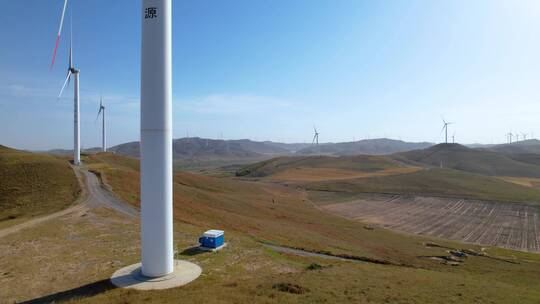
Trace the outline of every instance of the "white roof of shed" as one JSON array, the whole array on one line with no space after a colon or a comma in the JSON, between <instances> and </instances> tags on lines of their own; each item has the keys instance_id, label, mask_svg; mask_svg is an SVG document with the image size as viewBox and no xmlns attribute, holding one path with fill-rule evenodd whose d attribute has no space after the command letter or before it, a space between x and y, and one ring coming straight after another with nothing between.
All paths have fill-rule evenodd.
<instances>
[{"instance_id":1,"label":"white roof of shed","mask_svg":"<svg viewBox=\"0 0 540 304\"><path fill-rule=\"evenodd\" d=\"M203 235L203 236L208 237L218 237L224 234L224 231L220 230L207 230Z\"/></svg>"}]
</instances>

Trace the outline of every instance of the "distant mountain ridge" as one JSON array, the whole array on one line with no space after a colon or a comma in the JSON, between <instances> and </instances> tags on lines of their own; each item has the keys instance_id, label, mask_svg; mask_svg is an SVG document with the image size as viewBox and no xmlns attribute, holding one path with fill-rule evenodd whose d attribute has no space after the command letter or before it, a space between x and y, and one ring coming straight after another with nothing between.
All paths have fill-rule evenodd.
<instances>
[{"instance_id":1,"label":"distant mountain ridge","mask_svg":"<svg viewBox=\"0 0 540 304\"><path fill-rule=\"evenodd\" d=\"M277 145L269 144L269 142L257 142L246 139L236 140L222 140L208 139L196 137L173 139L173 157L179 159L200 159L223 158L257 158L269 155L286 155L291 153L290 151ZM131 142L122 144L109 148L108 150L125 156L140 157L139 142Z\"/></svg>"},{"instance_id":2,"label":"distant mountain ridge","mask_svg":"<svg viewBox=\"0 0 540 304\"><path fill-rule=\"evenodd\" d=\"M222 140L194 137L173 139L173 155L175 159L193 160L198 159L259 159L279 156L298 155L320 155L341 156L364 155L381 155L426 148L435 144L426 142L415 143L383 138L340 143L325 143L317 145L304 143L284 143L268 141L255 141L247 139L231 140ZM134 141L107 148L108 151L131 157L140 157L139 141ZM72 150L55 149L47 151L48 153L66 155L72 153ZM86 153L95 153L100 152L100 148L90 148L82 151Z\"/></svg>"},{"instance_id":3,"label":"distant mountain ridge","mask_svg":"<svg viewBox=\"0 0 540 304\"><path fill-rule=\"evenodd\" d=\"M370 155L384 155L413 150L424 149L433 146L433 143L425 142L413 143L415 142L408 142L384 138L378 139L369 139L352 142L334 143L328 143L310 146L296 152L297 154L306 155L313 155L318 154L340 156L365 154Z\"/></svg>"}]
</instances>

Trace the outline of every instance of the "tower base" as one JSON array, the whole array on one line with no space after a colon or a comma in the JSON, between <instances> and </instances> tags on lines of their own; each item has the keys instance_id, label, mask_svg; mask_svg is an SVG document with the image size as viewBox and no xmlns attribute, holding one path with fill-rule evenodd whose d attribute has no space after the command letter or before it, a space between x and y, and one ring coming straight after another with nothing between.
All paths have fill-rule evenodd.
<instances>
[{"instance_id":1,"label":"tower base","mask_svg":"<svg viewBox=\"0 0 540 304\"><path fill-rule=\"evenodd\" d=\"M160 277L150 277L144 276L141 272L141 263L130 265L116 271L111 277L111 283L120 288L129 288L139 290L155 290L172 288L182 286L187 284L199 277L203 270L197 264L182 260L174 260L175 264L174 271L170 274Z\"/></svg>"}]
</instances>

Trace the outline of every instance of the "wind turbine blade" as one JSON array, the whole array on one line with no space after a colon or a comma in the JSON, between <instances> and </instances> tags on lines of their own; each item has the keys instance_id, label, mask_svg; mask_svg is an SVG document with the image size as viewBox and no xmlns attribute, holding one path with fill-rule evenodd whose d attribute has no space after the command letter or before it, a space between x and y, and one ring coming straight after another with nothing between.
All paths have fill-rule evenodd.
<instances>
[{"instance_id":1,"label":"wind turbine blade","mask_svg":"<svg viewBox=\"0 0 540 304\"><path fill-rule=\"evenodd\" d=\"M69 76L71 72L71 68L68 67L68 71L66 75L66 78L68 78L67 86L69 87L70 83L70 78Z\"/></svg>"},{"instance_id":2,"label":"wind turbine blade","mask_svg":"<svg viewBox=\"0 0 540 304\"><path fill-rule=\"evenodd\" d=\"M97 121L98 120L100 115L102 111L102 107L101 106L98 112L97 116L95 120L96 123Z\"/></svg>"},{"instance_id":3,"label":"wind turbine blade","mask_svg":"<svg viewBox=\"0 0 540 304\"><path fill-rule=\"evenodd\" d=\"M70 44L69 59L69 68L71 69L73 67L72 58L72 42L70 39Z\"/></svg>"},{"instance_id":4,"label":"wind turbine blade","mask_svg":"<svg viewBox=\"0 0 540 304\"><path fill-rule=\"evenodd\" d=\"M64 0L64 3L62 11L61 16L59 27L57 34L56 40L51 63L50 68L51 69L53 68L55 61L55 59L59 43L61 34L61 30L62 30L65 12L68 0Z\"/></svg>"},{"instance_id":5,"label":"wind turbine blade","mask_svg":"<svg viewBox=\"0 0 540 304\"><path fill-rule=\"evenodd\" d=\"M65 81L58 96L58 98L59 100L67 84L70 79L71 74L71 70L70 72L69 70Z\"/></svg>"},{"instance_id":6,"label":"wind turbine blade","mask_svg":"<svg viewBox=\"0 0 540 304\"><path fill-rule=\"evenodd\" d=\"M72 68L73 68L73 53L72 51L73 47L72 43L73 39L73 31L72 26L73 22L72 17L72 10L70 10L70 46L69 63L69 67Z\"/></svg>"}]
</instances>

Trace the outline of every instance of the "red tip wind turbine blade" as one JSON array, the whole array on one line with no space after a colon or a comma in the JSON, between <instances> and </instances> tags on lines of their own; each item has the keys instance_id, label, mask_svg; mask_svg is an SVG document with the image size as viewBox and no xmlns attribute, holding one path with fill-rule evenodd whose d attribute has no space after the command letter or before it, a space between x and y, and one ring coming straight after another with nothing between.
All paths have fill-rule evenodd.
<instances>
[{"instance_id":1,"label":"red tip wind turbine blade","mask_svg":"<svg viewBox=\"0 0 540 304\"><path fill-rule=\"evenodd\" d=\"M59 43L60 37L60 35L58 35L56 39L55 47L53 52L52 61L50 65L50 69L52 69L54 65L56 55Z\"/></svg>"},{"instance_id":2,"label":"red tip wind turbine blade","mask_svg":"<svg viewBox=\"0 0 540 304\"><path fill-rule=\"evenodd\" d=\"M59 27L56 40L51 63L50 68L51 69L53 68L55 61L55 59L59 43L64 19L65 12L67 4L67 0L64 0L64 3L62 11L61 16Z\"/></svg>"}]
</instances>

